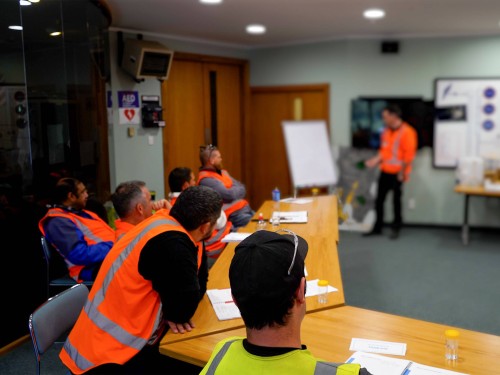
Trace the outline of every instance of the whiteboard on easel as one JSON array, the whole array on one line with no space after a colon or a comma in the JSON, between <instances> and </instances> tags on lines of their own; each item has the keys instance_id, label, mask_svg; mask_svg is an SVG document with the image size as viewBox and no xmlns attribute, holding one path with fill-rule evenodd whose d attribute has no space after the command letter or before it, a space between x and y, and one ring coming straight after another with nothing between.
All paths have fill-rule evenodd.
<instances>
[{"instance_id":1,"label":"whiteboard on easel","mask_svg":"<svg viewBox=\"0 0 500 375\"><path fill-rule=\"evenodd\" d=\"M332 186L337 184L338 180L338 175L333 160L328 133L325 121L319 120L314 121L282 121L282 127L286 148L289 167L294 188L302 188L322 186Z\"/></svg>"}]
</instances>

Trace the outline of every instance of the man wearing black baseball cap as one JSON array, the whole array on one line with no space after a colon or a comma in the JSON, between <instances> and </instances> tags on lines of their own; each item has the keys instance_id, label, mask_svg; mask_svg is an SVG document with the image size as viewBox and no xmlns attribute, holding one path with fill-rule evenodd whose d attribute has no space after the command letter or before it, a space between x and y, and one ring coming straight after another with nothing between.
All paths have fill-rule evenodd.
<instances>
[{"instance_id":1,"label":"man wearing black baseball cap","mask_svg":"<svg viewBox=\"0 0 500 375\"><path fill-rule=\"evenodd\" d=\"M357 364L338 364L317 360L300 340L300 327L306 311L306 283L304 269L304 264L308 249L308 244L303 238L288 230L282 229L276 232L262 230L254 233L246 238L236 247L229 271L231 289L234 300L240 311L246 327L247 338L237 337L230 337L217 344L209 361L200 374L212 374L216 375L233 374L243 375L250 374L329 374L370 375Z\"/></svg>"}]
</instances>

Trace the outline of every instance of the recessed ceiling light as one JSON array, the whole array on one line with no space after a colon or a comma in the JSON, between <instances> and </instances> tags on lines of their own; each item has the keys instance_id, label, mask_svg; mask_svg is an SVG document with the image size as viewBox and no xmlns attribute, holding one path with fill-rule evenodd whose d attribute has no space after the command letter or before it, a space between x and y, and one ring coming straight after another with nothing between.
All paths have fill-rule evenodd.
<instances>
[{"instance_id":1,"label":"recessed ceiling light","mask_svg":"<svg viewBox=\"0 0 500 375\"><path fill-rule=\"evenodd\" d=\"M264 34L266 31L266 27L262 25L256 24L250 24L252 25L248 25L246 28L247 33L252 34Z\"/></svg>"},{"instance_id":2,"label":"recessed ceiling light","mask_svg":"<svg viewBox=\"0 0 500 375\"><path fill-rule=\"evenodd\" d=\"M372 19L379 19L384 17L385 15L385 11L382 9L373 8L365 10L363 14L365 18Z\"/></svg>"},{"instance_id":3,"label":"recessed ceiling light","mask_svg":"<svg viewBox=\"0 0 500 375\"><path fill-rule=\"evenodd\" d=\"M13 30L23 30L23 27L18 25L11 25L7 27L10 29Z\"/></svg>"},{"instance_id":4,"label":"recessed ceiling light","mask_svg":"<svg viewBox=\"0 0 500 375\"><path fill-rule=\"evenodd\" d=\"M213 5L214 4L218 4L222 3L222 0L199 0L201 4L202 3L205 4L209 4Z\"/></svg>"},{"instance_id":5,"label":"recessed ceiling light","mask_svg":"<svg viewBox=\"0 0 500 375\"><path fill-rule=\"evenodd\" d=\"M48 35L53 36L58 36L62 34L62 32L58 31L54 31L56 32L52 32Z\"/></svg>"},{"instance_id":6,"label":"recessed ceiling light","mask_svg":"<svg viewBox=\"0 0 500 375\"><path fill-rule=\"evenodd\" d=\"M40 2L40 0L28 0L32 3L36 3Z\"/></svg>"},{"instance_id":7,"label":"recessed ceiling light","mask_svg":"<svg viewBox=\"0 0 500 375\"><path fill-rule=\"evenodd\" d=\"M19 3L22 6L28 6L32 4L30 1L24 0L20 0Z\"/></svg>"}]
</instances>

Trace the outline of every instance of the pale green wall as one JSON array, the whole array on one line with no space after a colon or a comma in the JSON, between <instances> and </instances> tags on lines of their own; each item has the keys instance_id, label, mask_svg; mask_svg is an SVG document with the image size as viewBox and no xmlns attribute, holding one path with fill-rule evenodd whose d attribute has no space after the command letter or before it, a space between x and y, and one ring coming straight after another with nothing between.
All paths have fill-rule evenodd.
<instances>
[{"instance_id":1,"label":"pale green wall","mask_svg":"<svg viewBox=\"0 0 500 375\"><path fill-rule=\"evenodd\" d=\"M355 40L333 41L307 45L258 50L251 53L251 86L258 86L326 83L330 84L330 121L332 145L350 146L350 101L358 96L419 96L432 101L434 79L441 77L500 77L500 37L466 38L408 39L400 41L400 54L380 54L380 40ZM412 178L405 188L404 219L410 223L448 225L461 223L463 218L463 197L453 193L455 174L449 170L437 170L432 167L432 151L426 148L418 153ZM471 202L470 221L471 225L500 226L500 200L492 198L487 199L473 198ZM407 204L410 197L416 200L416 208L410 211ZM390 210L390 200L386 208ZM387 219L392 217L389 211Z\"/></svg>"},{"instance_id":2,"label":"pale green wall","mask_svg":"<svg viewBox=\"0 0 500 375\"><path fill-rule=\"evenodd\" d=\"M380 54L380 40L349 40L254 50L248 50L225 45L205 44L188 41L163 38L159 35L145 34L143 39L159 41L169 48L178 51L250 59L250 86L258 86L330 83L330 119L332 146L350 146L350 101L359 96L421 96L426 99L433 100L433 80L440 77L500 77L500 37L492 37L419 39L407 39L400 41L400 53L396 55L386 55ZM455 181L455 173L449 170L437 170L432 167L432 154L430 148L418 152L412 178L405 188L404 218L407 222L422 224L455 225L461 223L463 212L463 197L452 192ZM156 190L159 198L164 196L163 176L162 155L162 134L157 130L144 129L137 125L136 137L128 139L125 127L118 125L117 110L115 106L115 121L110 130L110 149L112 181L112 189L121 181L138 178L145 180L152 190ZM116 33L111 31L112 65L112 89L116 98L116 90L138 90L140 94L160 95L160 86L158 81L152 79L138 85L129 79L116 65ZM472 198L469 221L473 225L500 226L500 199ZM416 208L409 211L407 203L410 198L416 199ZM155 140L154 146L148 146L147 135L152 135ZM131 33L126 37L136 37Z\"/></svg>"}]
</instances>

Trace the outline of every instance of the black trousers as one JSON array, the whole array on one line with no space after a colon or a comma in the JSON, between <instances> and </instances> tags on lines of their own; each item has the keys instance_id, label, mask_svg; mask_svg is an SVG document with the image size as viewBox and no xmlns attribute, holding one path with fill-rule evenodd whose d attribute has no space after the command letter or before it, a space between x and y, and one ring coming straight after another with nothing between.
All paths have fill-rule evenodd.
<instances>
[{"instance_id":1,"label":"black trousers","mask_svg":"<svg viewBox=\"0 0 500 375\"><path fill-rule=\"evenodd\" d=\"M384 203L388 192L392 190L393 194L393 205L394 211L392 227L395 230L399 230L402 225L402 208L401 204L402 192L402 182L398 180L397 174L390 174L381 172L378 182L378 191L375 205L376 211L376 221L373 231L381 231L383 226L384 216Z\"/></svg>"}]
</instances>

